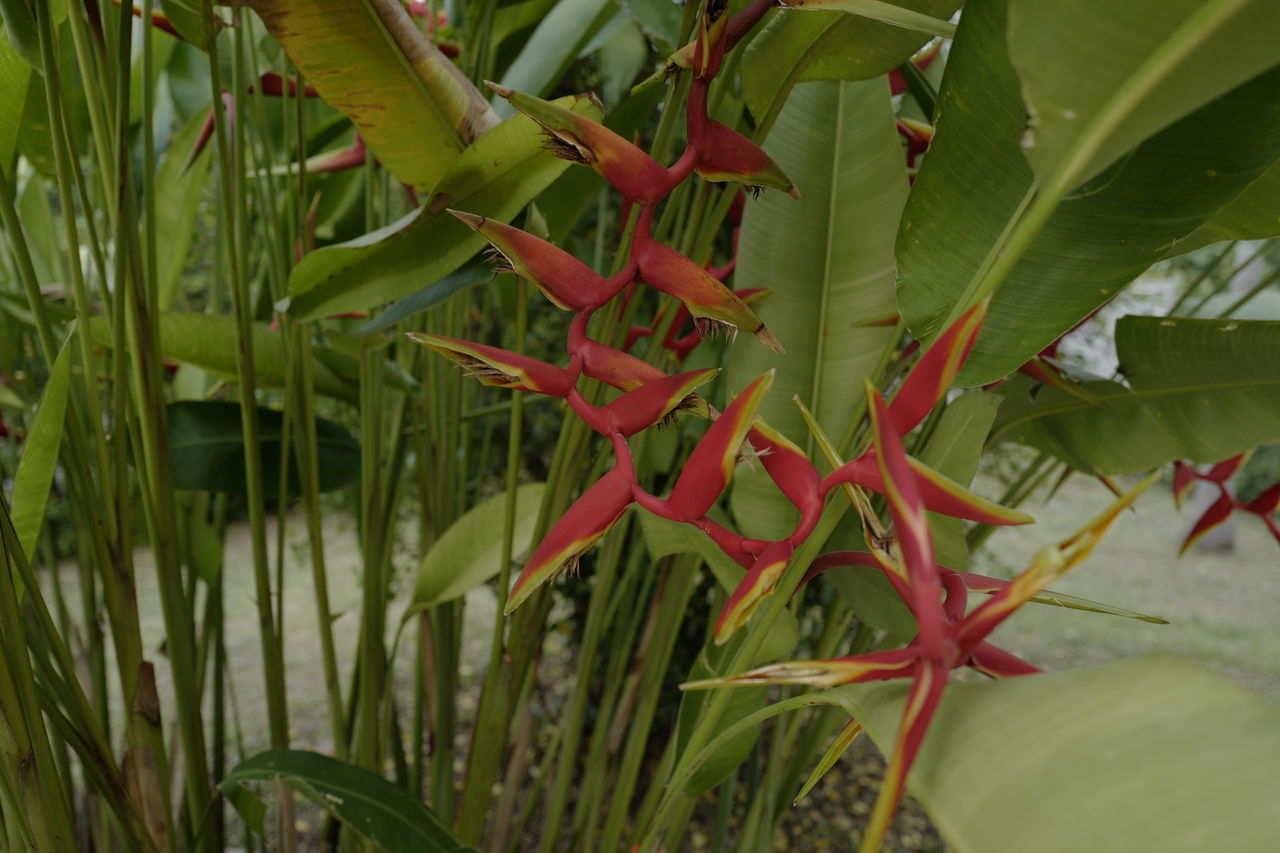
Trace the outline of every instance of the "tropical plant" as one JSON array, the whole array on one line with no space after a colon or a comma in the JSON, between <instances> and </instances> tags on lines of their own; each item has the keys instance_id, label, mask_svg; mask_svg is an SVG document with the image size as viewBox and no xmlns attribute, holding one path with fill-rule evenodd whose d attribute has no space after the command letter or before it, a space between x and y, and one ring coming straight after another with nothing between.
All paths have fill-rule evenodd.
<instances>
[{"instance_id":1,"label":"tropical plant","mask_svg":"<svg viewBox=\"0 0 1280 853\"><path fill-rule=\"evenodd\" d=\"M1251 449L1280 439L1280 316L1271 313L1269 272L1239 294L1224 291L1280 234L1280 58L1273 46L1280 10L1263 0L1045 4L1029 0L709 0L680 7L652 0L483 0L470 4L359 0L141 1L141 5L3 0L0 48L0 330L0 471L12 484L0 498L0 821L8 849L191 849L586 850L765 849L863 730L888 756L874 804L847 842L869 852L887 846L904 791L917 796L947 845L959 850L1272 849L1280 767L1280 715L1266 700L1183 661L1152 658L1050 674L991 642L992 631L1027 602L1161 624L1162 618L1049 590L1172 464L1175 498L1201 480L1220 492L1183 547L1238 510L1258 516L1276 538L1280 483L1240 501L1228 483ZM1033 521L1016 508L1051 476L1098 476L1117 498L1009 580L968 570L993 528ZM1155 263L1165 260L1186 285L1166 316L1124 316L1115 327L1116 375L1085 376L1060 354L1064 339ZM236 568L227 542L246 530L263 703L236 700ZM355 519L359 613L337 612L332 519ZM1016 443L1033 449L998 503L970 490L979 464ZM287 646L314 649L325 708L303 709ZM306 592L286 570L288 528L305 529ZM302 637L287 600L311 597L315 634ZM464 663L467 639L488 640L481 676ZM293 729L309 715L324 717L325 737L307 743ZM140 591L155 586L163 627L153 633ZM1260 241L1244 265L1221 272L1238 241ZM498 606L489 621L469 620L489 589Z\"/></svg>"}]
</instances>

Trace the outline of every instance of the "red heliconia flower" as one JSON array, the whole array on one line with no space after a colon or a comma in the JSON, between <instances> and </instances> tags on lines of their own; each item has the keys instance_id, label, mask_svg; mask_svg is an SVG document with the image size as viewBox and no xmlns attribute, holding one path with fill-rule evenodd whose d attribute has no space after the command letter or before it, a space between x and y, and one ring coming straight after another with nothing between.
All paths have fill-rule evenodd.
<instances>
[{"instance_id":1,"label":"red heliconia flower","mask_svg":"<svg viewBox=\"0 0 1280 853\"><path fill-rule=\"evenodd\" d=\"M572 571L583 554L613 526L632 502L634 474L629 461L625 464L621 462L585 491L582 495L556 523L532 554L520 574L508 597L503 613L510 614L540 585L563 571Z\"/></svg>"},{"instance_id":2,"label":"red heliconia flower","mask_svg":"<svg viewBox=\"0 0 1280 853\"><path fill-rule=\"evenodd\" d=\"M900 435L905 435L917 426L948 390L973 347L988 307L988 301L984 300L967 311L931 345L905 379L890 403L889 410Z\"/></svg>"},{"instance_id":3,"label":"red heliconia flower","mask_svg":"<svg viewBox=\"0 0 1280 853\"><path fill-rule=\"evenodd\" d=\"M667 171L642 150L603 125L572 111L538 98L487 82L493 91L510 102L512 106L532 119L545 131L551 149L558 157L591 167L631 202L651 205L667 194L673 185Z\"/></svg>"},{"instance_id":4,"label":"red heliconia flower","mask_svg":"<svg viewBox=\"0 0 1280 853\"><path fill-rule=\"evenodd\" d=\"M1184 554L1197 542L1212 530L1226 522L1231 515L1236 505L1231 495L1224 490L1217 500L1204 512L1194 525L1184 540L1180 548L1180 554Z\"/></svg>"},{"instance_id":5,"label":"red heliconia flower","mask_svg":"<svg viewBox=\"0 0 1280 853\"><path fill-rule=\"evenodd\" d=\"M453 215L487 239L506 260L511 271L533 282L553 304L564 310L579 311L594 310L614 297L627 282L619 279L608 279L596 273L570 253L527 232L482 216L450 210Z\"/></svg>"},{"instance_id":6,"label":"red heliconia flower","mask_svg":"<svg viewBox=\"0 0 1280 853\"><path fill-rule=\"evenodd\" d=\"M467 376L475 378L483 384L515 390L529 391L555 397L563 397L574 388L574 377L571 372L535 359L498 348L457 339L423 333L407 333L406 337L443 355L469 370Z\"/></svg>"},{"instance_id":7,"label":"red heliconia flower","mask_svg":"<svg viewBox=\"0 0 1280 853\"><path fill-rule=\"evenodd\" d=\"M715 630L715 641L717 645L725 643L738 628L745 624L761 603L774 589L785 570L794 551L794 546L785 539L771 544L763 551L731 594L718 619Z\"/></svg>"},{"instance_id":8,"label":"red heliconia flower","mask_svg":"<svg viewBox=\"0 0 1280 853\"><path fill-rule=\"evenodd\" d=\"M751 428L757 411L772 382L772 371L756 379L720 414L694 449L677 480L669 498L662 500L638 493L637 500L647 509L667 519L691 523L701 519L719 498L731 479L743 441Z\"/></svg>"},{"instance_id":9,"label":"red heliconia flower","mask_svg":"<svg viewBox=\"0 0 1280 853\"><path fill-rule=\"evenodd\" d=\"M1280 483L1274 484L1249 503L1241 503L1228 488L1228 482L1247 461L1249 453L1241 453L1217 463L1206 473L1201 473L1193 466L1182 461L1175 462L1173 489L1175 502L1178 506L1196 480L1211 483L1219 489L1219 498L1205 510L1189 532L1180 549L1183 554L1211 530L1224 523L1235 510L1242 510L1259 517L1274 537L1280 542L1280 528L1272 518L1280 504Z\"/></svg>"},{"instance_id":10,"label":"red heliconia flower","mask_svg":"<svg viewBox=\"0 0 1280 853\"><path fill-rule=\"evenodd\" d=\"M695 318L736 327L754 335L776 352L783 352L782 346L752 310L724 284L713 277L703 268L685 256L651 239L637 239L632 256L639 266L640 278L652 286L680 300Z\"/></svg>"},{"instance_id":11,"label":"red heliconia flower","mask_svg":"<svg viewBox=\"0 0 1280 853\"><path fill-rule=\"evenodd\" d=\"M710 182L728 181L743 184L752 189L771 188L780 190L797 199L801 196L794 184L761 148L741 134L719 122L709 119L699 126L698 135L690 142L698 149L694 172Z\"/></svg>"},{"instance_id":12,"label":"red heliconia flower","mask_svg":"<svg viewBox=\"0 0 1280 853\"><path fill-rule=\"evenodd\" d=\"M711 368L662 377L626 393L584 418L602 434L630 436L662 421L678 411L696 411L705 403L693 393L695 388L719 374L719 369Z\"/></svg>"},{"instance_id":13,"label":"red heliconia flower","mask_svg":"<svg viewBox=\"0 0 1280 853\"><path fill-rule=\"evenodd\" d=\"M1176 505L1180 507L1181 502L1199 477L1198 472L1190 465L1182 461L1175 461L1174 466L1174 476L1172 492Z\"/></svg>"},{"instance_id":14,"label":"red heliconia flower","mask_svg":"<svg viewBox=\"0 0 1280 853\"><path fill-rule=\"evenodd\" d=\"M916 482L916 486L926 509L961 519L994 525L1018 525L1034 522L1033 518L1019 511L1003 507L977 495L939 472L908 456L908 464ZM862 486L878 493L885 493L886 483L878 467L867 454L843 466L823 480L821 490L823 495L840 484L847 482Z\"/></svg>"},{"instance_id":15,"label":"red heliconia flower","mask_svg":"<svg viewBox=\"0 0 1280 853\"><path fill-rule=\"evenodd\" d=\"M758 418L755 425L748 433L748 438L767 474L787 499L802 514L798 527L803 529L814 525L823 508L823 496L821 490L822 477L804 451L785 436Z\"/></svg>"}]
</instances>

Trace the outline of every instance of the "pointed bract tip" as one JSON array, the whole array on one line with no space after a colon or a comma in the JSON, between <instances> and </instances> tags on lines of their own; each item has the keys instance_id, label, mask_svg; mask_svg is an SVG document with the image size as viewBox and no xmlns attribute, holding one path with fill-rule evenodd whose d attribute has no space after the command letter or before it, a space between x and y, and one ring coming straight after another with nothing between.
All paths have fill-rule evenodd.
<instances>
[{"instance_id":1,"label":"pointed bract tip","mask_svg":"<svg viewBox=\"0 0 1280 853\"><path fill-rule=\"evenodd\" d=\"M801 199L801 194L797 187L793 184L787 191L787 195L797 200Z\"/></svg>"},{"instance_id":2,"label":"pointed bract tip","mask_svg":"<svg viewBox=\"0 0 1280 853\"><path fill-rule=\"evenodd\" d=\"M454 209L446 208L446 211L476 231L483 226L487 220L486 217L460 211Z\"/></svg>"},{"instance_id":3,"label":"pointed bract tip","mask_svg":"<svg viewBox=\"0 0 1280 853\"><path fill-rule=\"evenodd\" d=\"M493 92L504 98L509 98L514 94L514 90L510 89L492 81L484 80L484 85L488 87Z\"/></svg>"},{"instance_id":4,"label":"pointed bract tip","mask_svg":"<svg viewBox=\"0 0 1280 853\"><path fill-rule=\"evenodd\" d=\"M785 349L775 336L762 324L754 333L756 337L770 349L779 354L785 354Z\"/></svg>"}]
</instances>

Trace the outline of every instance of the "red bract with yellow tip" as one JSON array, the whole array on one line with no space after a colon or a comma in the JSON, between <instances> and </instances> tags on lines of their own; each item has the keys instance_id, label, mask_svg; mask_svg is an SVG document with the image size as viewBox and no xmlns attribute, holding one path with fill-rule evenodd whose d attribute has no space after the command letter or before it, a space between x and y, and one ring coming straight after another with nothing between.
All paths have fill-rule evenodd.
<instances>
[{"instance_id":1,"label":"red bract with yellow tip","mask_svg":"<svg viewBox=\"0 0 1280 853\"><path fill-rule=\"evenodd\" d=\"M624 394L599 410L601 422L607 432L630 436L658 423L678 410L697 410L701 401L693 395L693 390L718 374L720 370L712 368L663 377Z\"/></svg>"},{"instance_id":2,"label":"red bract with yellow tip","mask_svg":"<svg viewBox=\"0 0 1280 853\"><path fill-rule=\"evenodd\" d=\"M555 397L565 396L573 387L573 375L568 371L525 356L498 348L457 339L423 333L408 333L409 339L443 355L466 369L468 377L477 379L483 384L515 390L529 391Z\"/></svg>"},{"instance_id":3,"label":"red bract with yellow tip","mask_svg":"<svg viewBox=\"0 0 1280 853\"><path fill-rule=\"evenodd\" d=\"M800 194L794 184L774 161L761 148L741 134L715 120L708 120L701 128L696 140L697 158L694 171L708 181L730 181L742 184L754 189L773 188L799 199Z\"/></svg>"},{"instance_id":4,"label":"red bract with yellow tip","mask_svg":"<svg viewBox=\"0 0 1280 853\"><path fill-rule=\"evenodd\" d=\"M703 517L724 491L732 476L743 441L751 427L760 404L772 383L773 375L771 371L752 382L716 420L692 452L669 497L664 503L666 511L663 516L676 520L691 522Z\"/></svg>"},{"instance_id":5,"label":"red bract with yellow tip","mask_svg":"<svg viewBox=\"0 0 1280 853\"><path fill-rule=\"evenodd\" d=\"M611 280L599 275L571 254L558 247L522 230L481 216L450 210L449 212L491 242L507 261L512 271L534 283L551 302L564 310L581 311L592 310L602 305L618 293L627 282Z\"/></svg>"},{"instance_id":6,"label":"red bract with yellow tip","mask_svg":"<svg viewBox=\"0 0 1280 853\"><path fill-rule=\"evenodd\" d=\"M747 621L757 608L774 589L786 568L795 549L789 541L783 540L772 544L763 551L731 594L718 619L715 630L715 641L718 645L726 643L733 633Z\"/></svg>"},{"instance_id":7,"label":"red bract with yellow tip","mask_svg":"<svg viewBox=\"0 0 1280 853\"><path fill-rule=\"evenodd\" d=\"M673 186L667 171L642 150L603 125L556 104L491 83L486 83L492 90L534 121L545 131L552 151L563 159L591 167L631 202L643 204L652 204L667 194Z\"/></svg>"},{"instance_id":8,"label":"red bract with yellow tip","mask_svg":"<svg viewBox=\"0 0 1280 853\"><path fill-rule=\"evenodd\" d=\"M905 379L890 403L889 410L899 435L905 435L915 428L948 390L973 347L989 304L985 300L966 312L929 347Z\"/></svg>"},{"instance_id":9,"label":"red bract with yellow tip","mask_svg":"<svg viewBox=\"0 0 1280 853\"><path fill-rule=\"evenodd\" d=\"M627 466L617 465L586 491L557 522L531 555L510 593L504 612L509 614L528 598L537 587L563 571L572 571L583 554L613 526L631 503L634 474Z\"/></svg>"},{"instance_id":10,"label":"red bract with yellow tip","mask_svg":"<svg viewBox=\"0 0 1280 853\"><path fill-rule=\"evenodd\" d=\"M738 328L754 335L775 352L783 352L782 346L753 311L732 291L700 266L681 254L651 239L638 239L633 250L633 257L639 267L640 278L651 286L680 300L694 317Z\"/></svg>"}]
</instances>

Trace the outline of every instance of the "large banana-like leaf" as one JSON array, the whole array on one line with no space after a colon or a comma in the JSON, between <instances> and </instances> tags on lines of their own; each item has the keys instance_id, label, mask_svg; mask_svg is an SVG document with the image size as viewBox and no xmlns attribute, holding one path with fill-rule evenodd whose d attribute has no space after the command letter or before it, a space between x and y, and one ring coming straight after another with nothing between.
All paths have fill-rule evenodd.
<instances>
[{"instance_id":1,"label":"large banana-like leaf","mask_svg":"<svg viewBox=\"0 0 1280 853\"><path fill-rule=\"evenodd\" d=\"M432 190L461 151L497 123L497 117L481 94L414 24L399 0L248 0L267 27L323 98L354 121L367 145L398 179L421 191Z\"/></svg>"},{"instance_id":2,"label":"large banana-like leaf","mask_svg":"<svg viewBox=\"0 0 1280 853\"><path fill-rule=\"evenodd\" d=\"M781 10L748 45L742 66L743 85L747 103L753 115L760 119L769 113L778 99L785 97L795 83L822 80L861 80L876 77L900 65L928 41L928 35L859 16L836 12L806 12ZM903 0L895 5L939 19L948 19L960 5L960 0Z\"/></svg>"},{"instance_id":3,"label":"large banana-like leaf","mask_svg":"<svg viewBox=\"0 0 1280 853\"><path fill-rule=\"evenodd\" d=\"M545 96L563 76L592 38L617 12L616 6L606 0L560 0L542 19L500 81L503 86L537 96ZM510 115L515 111L504 98L494 94L491 101L500 115Z\"/></svg>"},{"instance_id":4,"label":"large banana-like leaf","mask_svg":"<svg viewBox=\"0 0 1280 853\"><path fill-rule=\"evenodd\" d=\"M345 243L320 249L305 256L290 274L288 311L303 319L360 310L413 293L455 271L485 245L485 239L447 212L448 207L508 222L570 165L545 149L535 123L521 113L506 120L471 146L450 165L432 200L395 223ZM555 102L594 119L601 117L596 101L584 96L570 96Z\"/></svg>"},{"instance_id":5,"label":"large banana-like leaf","mask_svg":"<svg viewBox=\"0 0 1280 853\"><path fill-rule=\"evenodd\" d=\"M791 398L798 395L830 434L842 437L858 405L862 377L871 375L892 334L888 329L862 327L858 324L893 313L893 237L907 191L905 164L895 131L887 82L883 79L863 82L816 82L797 86L765 146L803 195L798 201L780 193L767 193L747 205L739 244L736 288L768 288L775 294L761 306L760 315L789 350L781 357L760 347L734 347L730 362L731 384L739 388L746 380L776 367L774 387L761 408L761 418L802 446L809 434ZM732 502L735 515L754 536L787 536L794 514L762 470L741 469L736 473Z\"/></svg>"},{"instance_id":6,"label":"large banana-like leaf","mask_svg":"<svg viewBox=\"0 0 1280 853\"><path fill-rule=\"evenodd\" d=\"M1005 57L1005 0L973 0L966 7L940 92L938 129L906 207L898 242L900 304L909 328L918 337L930 340L966 301L996 279L1002 280L975 348L960 377L960 384L982 384L1008 374L1107 299L1231 201L1275 161L1280 152L1280 71L1269 72L1184 115L1065 199L1040 223L1028 222L1029 209L1042 207L1049 189L1019 154L1027 139L1022 83ZM1076 68L1061 73L1088 76L1088 70Z\"/></svg>"},{"instance_id":7,"label":"large banana-like leaf","mask_svg":"<svg viewBox=\"0 0 1280 853\"><path fill-rule=\"evenodd\" d=\"M1084 471L1106 475L1139 472L1179 458L1212 463L1280 437L1280 322L1146 317L1129 316L1117 323L1116 342L1121 369L1129 382L1129 388L1113 382L1092 382L1083 386L1096 400L1096 404L1045 386L1033 399L1028 382L1012 383L993 432L993 440L1004 437L1033 444Z\"/></svg>"},{"instance_id":8,"label":"large banana-like leaf","mask_svg":"<svg viewBox=\"0 0 1280 853\"><path fill-rule=\"evenodd\" d=\"M1179 255L1215 242L1237 239L1261 239L1280 236L1280 162L1277 162L1246 188L1232 201L1188 236L1174 244L1168 255Z\"/></svg>"},{"instance_id":9,"label":"large banana-like leaf","mask_svg":"<svg viewBox=\"0 0 1280 853\"><path fill-rule=\"evenodd\" d=\"M32 68L10 44L8 32L0 32L0 91L7 93L0 100L0 169L8 170L15 148L21 127L27 90Z\"/></svg>"},{"instance_id":10,"label":"large banana-like leaf","mask_svg":"<svg viewBox=\"0 0 1280 853\"><path fill-rule=\"evenodd\" d=\"M1030 115L1030 132L1023 147L1043 191L1061 183L1064 191L1093 176L1153 134L1279 63L1275 34L1280 31L1280 5L1271 0L1083 0L1065 4L1028 0L1010 0L1009 48L1011 61L1021 80Z\"/></svg>"},{"instance_id":11,"label":"large banana-like leaf","mask_svg":"<svg viewBox=\"0 0 1280 853\"><path fill-rule=\"evenodd\" d=\"M908 789L923 803L952 850L988 853L1077 853L1131 853L1135 851L1270 851L1280 844L1274 812L1280 793L1280 710L1249 691L1189 663L1167 658L1143 658L1061 672L991 682L952 684L943 699L908 781ZM853 685L814 695L848 709L883 750L891 748L907 688L901 684Z\"/></svg>"}]
</instances>

